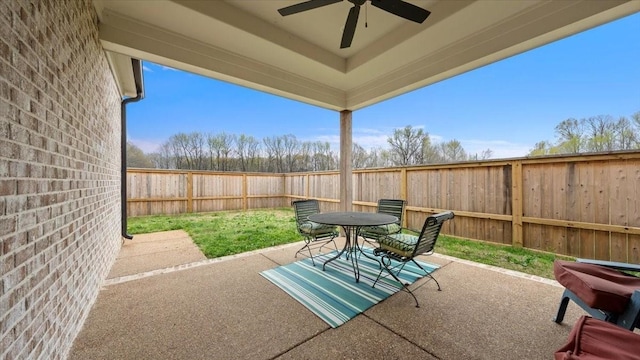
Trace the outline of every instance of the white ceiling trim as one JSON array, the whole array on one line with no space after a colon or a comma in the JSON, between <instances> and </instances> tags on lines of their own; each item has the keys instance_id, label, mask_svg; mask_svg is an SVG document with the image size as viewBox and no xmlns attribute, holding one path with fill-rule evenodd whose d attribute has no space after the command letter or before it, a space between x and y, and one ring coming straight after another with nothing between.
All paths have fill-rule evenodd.
<instances>
[{"instance_id":1,"label":"white ceiling trim","mask_svg":"<svg viewBox=\"0 0 640 360\"><path fill-rule=\"evenodd\" d=\"M366 31L358 30L355 44L350 49L338 49L336 35L340 31L350 4L346 1L283 19L276 9L302 0L248 2L243 0L210 1L177 0L151 1L129 0L94 0L100 17L100 38L106 50L180 69L334 110L356 110L517 54L630 14L640 11L640 0L513 0L407 0L433 11L427 22L419 26L375 9L370 18L378 26Z\"/></svg>"},{"instance_id":2,"label":"white ceiling trim","mask_svg":"<svg viewBox=\"0 0 640 360\"><path fill-rule=\"evenodd\" d=\"M331 68L342 73L346 73L346 63L345 59L320 47L313 45L301 38L269 23L255 16L245 13L223 1L191 1L173 0L177 3L197 13L226 24L250 34L263 39L297 54L304 56L311 60Z\"/></svg>"},{"instance_id":3,"label":"white ceiling trim","mask_svg":"<svg viewBox=\"0 0 640 360\"><path fill-rule=\"evenodd\" d=\"M117 86L121 97L133 97L137 96L137 90L134 76L134 72L131 57L124 55L107 51L106 52L107 59L112 71Z\"/></svg>"},{"instance_id":4,"label":"white ceiling trim","mask_svg":"<svg viewBox=\"0 0 640 360\"><path fill-rule=\"evenodd\" d=\"M185 37L106 10L102 13L104 20L100 25L100 39L105 50L126 54L133 57L144 59L164 65L210 77L320 106L337 110L344 109L346 103L343 91L296 75L276 67L267 65Z\"/></svg>"}]
</instances>

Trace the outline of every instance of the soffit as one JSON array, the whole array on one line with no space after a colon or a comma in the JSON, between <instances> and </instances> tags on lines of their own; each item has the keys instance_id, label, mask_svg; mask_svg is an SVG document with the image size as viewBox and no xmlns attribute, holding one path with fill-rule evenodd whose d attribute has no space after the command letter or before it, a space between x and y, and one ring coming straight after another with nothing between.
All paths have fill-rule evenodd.
<instances>
[{"instance_id":1,"label":"soffit","mask_svg":"<svg viewBox=\"0 0 640 360\"><path fill-rule=\"evenodd\" d=\"M230 0L226 1L144 0L94 0L100 19L100 38L106 50L172 67L335 110L355 110L505 58L636 12L640 11L640 1L628 0L593 1L587 0L542 1L538 0L505 1L501 0L409 0L413 4L429 10L431 14L423 24L413 23L369 5L362 9L352 47L345 49L339 48L344 22L352 3L346 1L285 17L280 16L276 9L301 2L297 0Z\"/></svg>"}]
</instances>

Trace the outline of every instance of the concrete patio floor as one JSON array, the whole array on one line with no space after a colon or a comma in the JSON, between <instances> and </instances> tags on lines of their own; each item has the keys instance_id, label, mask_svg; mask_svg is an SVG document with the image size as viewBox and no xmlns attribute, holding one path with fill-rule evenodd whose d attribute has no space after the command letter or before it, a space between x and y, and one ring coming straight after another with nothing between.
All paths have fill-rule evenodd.
<instances>
[{"instance_id":1,"label":"concrete patio floor","mask_svg":"<svg viewBox=\"0 0 640 360\"><path fill-rule=\"evenodd\" d=\"M410 295L400 291L335 330L258 273L262 271L295 261L294 254L301 244L292 244L219 259L206 260L183 231L139 235L126 241L69 355L71 359L419 359L552 359L554 351L564 343L573 324L583 312L575 304L570 304L564 323L559 325L552 322L563 289L556 282L434 254L422 260L442 265L434 274L443 288L440 293L430 279L422 279L411 286L422 307L416 308Z\"/></svg>"}]
</instances>

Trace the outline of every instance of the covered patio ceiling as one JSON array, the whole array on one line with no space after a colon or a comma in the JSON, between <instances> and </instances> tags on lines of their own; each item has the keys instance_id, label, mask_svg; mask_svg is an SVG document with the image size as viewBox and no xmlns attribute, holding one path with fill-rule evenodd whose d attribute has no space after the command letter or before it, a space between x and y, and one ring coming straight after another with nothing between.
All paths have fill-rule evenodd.
<instances>
[{"instance_id":1,"label":"covered patio ceiling","mask_svg":"<svg viewBox=\"0 0 640 360\"><path fill-rule=\"evenodd\" d=\"M304 2L304 0L223 0L205 1L183 0L93 0L99 19L99 35L123 96L136 96L131 69L131 58L145 60L307 103L340 112L340 205L344 212L352 209L352 111L463 73L588 29L640 11L640 0L406 0L412 4L431 12L421 25L380 9L400 6L400 0L346 0L287 16L281 16L278 9ZM341 49L340 45L347 15L354 4L362 5L351 47Z\"/></svg>"},{"instance_id":2,"label":"covered patio ceiling","mask_svg":"<svg viewBox=\"0 0 640 360\"><path fill-rule=\"evenodd\" d=\"M352 46L340 50L340 43L347 15L353 3L345 1L284 17L276 10L305 0L235 0L197 1L175 0L94 0L100 22L100 39L104 48L116 58L130 57L149 61L274 94L337 111L358 109L457 75L639 11L640 0L565 0L561 1L537 0L407 0L411 3L432 12L423 24L408 21L371 5L368 1L362 6ZM127 63L111 59L112 64L118 73L118 63Z\"/></svg>"}]
</instances>

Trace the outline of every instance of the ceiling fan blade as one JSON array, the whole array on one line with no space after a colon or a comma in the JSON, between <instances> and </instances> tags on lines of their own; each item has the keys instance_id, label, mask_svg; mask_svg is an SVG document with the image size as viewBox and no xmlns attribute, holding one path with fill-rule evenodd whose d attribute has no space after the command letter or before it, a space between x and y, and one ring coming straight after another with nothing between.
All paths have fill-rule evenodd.
<instances>
[{"instance_id":1,"label":"ceiling fan blade","mask_svg":"<svg viewBox=\"0 0 640 360\"><path fill-rule=\"evenodd\" d=\"M410 3L400 0L371 0L372 5L390 13L394 14L401 17L418 23L422 23L429 16L431 12Z\"/></svg>"},{"instance_id":2,"label":"ceiling fan blade","mask_svg":"<svg viewBox=\"0 0 640 360\"><path fill-rule=\"evenodd\" d=\"M291 15L297 13L329 5L343 1L341 0L308 0L310 1L303 2L279 9L278 8L278 12L283 16Z\"/></svg>"},{"instance_id":3,"label":"ceiling fan blade","mask_svg":"<svg viewBox=\"0 0 640 360\"><path fill-rule=\"evenodd\" d=\"M360 5L355 5L350 9L345 25L344 29L340 48L346 48L350 47L352 41L355 33L358 18L360 9Z\"/></svg>"}]
</instances>

